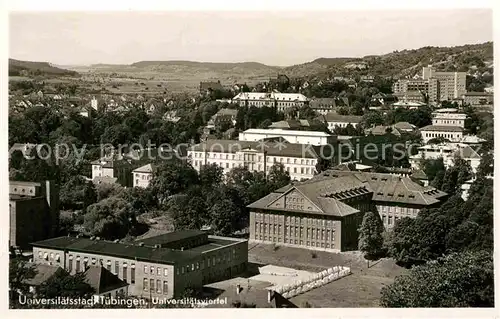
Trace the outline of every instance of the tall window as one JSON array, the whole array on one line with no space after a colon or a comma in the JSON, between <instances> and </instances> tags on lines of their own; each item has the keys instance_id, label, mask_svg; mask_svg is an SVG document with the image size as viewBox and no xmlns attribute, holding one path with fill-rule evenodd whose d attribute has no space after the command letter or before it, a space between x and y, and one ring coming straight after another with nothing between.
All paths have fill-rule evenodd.
<instances>
[{"instance_id":1,"label":"tall window","mask_svg":"<svg viewBox=\"0 0 500 319\"><path fill-rule=\"evenodd\" d=\"M117 276L119 273L119 262L117 261L115 261L115 271L114 271Z\"/></svg>"},{"instance_id":2,"label":"tall window","mask_svg":"<svg viewBox=\"0 0 500 319\"><path fill-rule=\"evenodd\" d=\"M167 281L163 281L163 294L168 294L168 285Z\"/></svg>"},{"instance_id":3,"label":"tall window","mask_svg":"<svg viewBox=\"0 0 500 319\"><path fill-rule=\"evenodd\" d=\"M154 267L150 267L150 274L154 275Z\"/></svg>"},{"instance_id":4,"label":"tall window","mask_svg":"<svg viewBox=\"0 0 500 319\"><path fill-rule=\"evenodd\" d=\"M157 267L157 275L160 276L161 274L161 268L159 267Z\"/></svg>"},{"instance_id":5,"label":"tall window","mask_svg":"<svg viewBox=\"0 0 500 319\"><path fill-rule=\"evenodd\" d=\"M107 262L107 267L106 267L108 271L112 272L111 271L111 262L109 259Z\"/></svg>"},{"instance_id":6,"label":"tall window","mask_svg":"<svg viewBox=\"0 0 500 319\"><path fill-rule=\"evenodd\" d=\"M68 272L72 273L70 272L72 272L73 264L73 260L71 259L69 259L68 268Z\"/></svg>"},{"instance_id":7,"label":"tall window","mask_svg":"<svg viewBox=\"0 0 500 319\"><path fill-rule=\"evenodd\" d=\"M148 266L144 266L144 274L148 274Z\"/></svg>"},{"instance_id":8,"label":"tall window","mask_svg":"<svg viewBox=\"0 0 500 319\"><path fill-rule=\"evenodd\" d=\"M123 278L122 278L125 282L129 282L126 280L128 279L127 276L127 267L125 264L123 267Z\"/></svg>"},{"instance_id":9,"label":"tall window","mask_svg":"<svg viewBox=\"0 0 500 319\"><path fill-rule=\"evenodd\" d=\"M154 279L150 279L150 289L151 291L155 291L154 283L155 283Z\"/></svg>"},{"instance_id":10,"label":"tall window","mask_svg":"<svg viewBox=\"0 0 500 319\"><path fill-rule=\"evenodd\" d=\"M131 284L135 284L135 266L133 263L131 266Z\"/></svg>"},{"instance_id":11,"label":"tall window","mask_svg":"<svg viewBox=\"0 0 500 319\"><path fill-rule=\"evenodd\" d=\"M161 284L161 280L158 279L156 283L157 287L156 286L157 292L157 293L161 293L161 287L162 289Z\"/></svg>"},{"instance_id":12,"label":"tall window","mask_svg":"<svg viewBox=\"0 0 500 319\"><path fill-rule=\"evenodd\" d=\"M164 268L164 276L168 276L168 269L166 268Z\"/></svg>"},{"instance_id":13,"label":"tall window","mask_svg":"<svg viewBox=\"0 0 500 319\"><path fill-rule=\"evenodd\" d=\"M143 281L144 291L148 291L148 279L146 278L145 277Z\"/></svg>"}]
</instances>

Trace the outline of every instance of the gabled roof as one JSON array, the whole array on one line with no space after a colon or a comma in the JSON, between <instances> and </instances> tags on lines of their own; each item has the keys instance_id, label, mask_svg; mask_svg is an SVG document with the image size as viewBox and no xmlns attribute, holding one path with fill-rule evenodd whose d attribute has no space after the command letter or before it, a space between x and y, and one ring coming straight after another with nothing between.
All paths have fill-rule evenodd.
<instances>
[{"instance_id":1,"label":"gabled roof","mask_svg":"<svg viewBox=\"0 0 500 319\"><path fill-rule=\"evenodd\" d=\"M95 294L102 294L110 291L128 286L128 284L120 279L105 268L100 266L91 266L84 273L86 281L95 291Z\"/></svg>"},{"instance_id":2,"label":"gabled roof","mask_svg":"<svg viewBox=\"0 0 500 319\"><path fill-rule=\"evenodd\" d=\"M53 276L60 271L66 272L65 271L65 270L58 266L54 266L43 264L28 264L27 266L34 266L35 276L32 278L22 281L26 284L33 286L38 286L42 284L52 277Z\"/></svg>"},{"instance_id":3,"label":"gabled roof","mask_svg":"<svg viewBox=\"0 0 500 319\"><path fill-rule=\"evenodd\" d=\"M464 146L466 147L463 147L459 150L457 152L460 157L467 159L481 159L480 155L476 152L469 146Z\"/></svg>"},{"instance_id":4,"label":"gabled roof","mask_svg":"<svg viewBox=\"0 0 500 319\"><path fill-rule=\"evenodd\" d=\"M407 122L399 122L392 125L396 128L402 130L412 130L416 128L416 126Z\"/></svg>"},{"instance_id":5,"label":"gabled roof","mask_svg":"<svg viewBox=\"0 0 500 319\"><path fill-rule=\"evenodd\" d=\"M152 173L153 171L152 164L149 164L142 166L132 171L135 173Z\"/></svg>"},{"instance_id":6,"label":"gabled roof","mask_svg":"<svg viewBox=\"0 0 500 319\"><path fill-rule=\"evenodd\" d=\"M421 170L417 170L411 174L411 177L415 179L422 180L428 180L428 176Z\"/></svg>"}]
</instances>

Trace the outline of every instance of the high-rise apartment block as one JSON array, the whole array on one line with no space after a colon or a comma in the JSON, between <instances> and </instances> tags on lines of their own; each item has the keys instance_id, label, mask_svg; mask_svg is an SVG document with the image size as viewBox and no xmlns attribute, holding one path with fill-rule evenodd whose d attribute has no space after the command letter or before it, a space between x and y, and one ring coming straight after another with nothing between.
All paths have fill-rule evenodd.
<instances>
[{"instance_id":1,"label":"high-rise apartment block","mask_svg":"<svg viewBox=\"0 0 500 319\"><path fill-rule=\"evenodd\" d=\"M431 65L423 68L421 79L405 79L397 81L393 86L393 92L400 100L409 101L424 101L424 96L428 96L428 102L438 102L447 100L451 100L459 98L466 93L466 72L443 72L435 71Z\"/></svg>"}]
</instances>

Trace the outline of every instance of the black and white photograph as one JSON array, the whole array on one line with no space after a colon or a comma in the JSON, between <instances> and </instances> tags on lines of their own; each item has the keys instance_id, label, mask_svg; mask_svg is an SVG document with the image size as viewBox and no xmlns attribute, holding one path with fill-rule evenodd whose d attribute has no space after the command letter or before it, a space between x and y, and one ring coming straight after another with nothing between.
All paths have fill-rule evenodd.
<instances>
[{"instance_id":1,"label":"black and white photograph","mask_svg":"<svg viewBox=\"0 0 500 319\"><path fill-rule=\"evenodd\" d=\"M331 308L323 316L341 316L333 308L474 308L495 315L494 245L494 17L492 7L450 7L384 7L266 10L207 9L93 10L9 10L4 102L7 157L9 214L4 214L5 251L4 268L8 276L8 309L19 317L25 309L122 309L195 309L194 317L203 317L213 308L239 315L235 308Z\"/></svg>"}]
</instances>

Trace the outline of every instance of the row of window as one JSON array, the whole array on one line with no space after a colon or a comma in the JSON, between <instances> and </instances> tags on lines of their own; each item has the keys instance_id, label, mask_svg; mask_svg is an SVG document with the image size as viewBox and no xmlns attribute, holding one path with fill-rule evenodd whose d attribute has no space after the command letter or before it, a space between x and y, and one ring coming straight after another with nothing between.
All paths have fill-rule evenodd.
<instances>
[{"instance_id":1,"label":"row of window","mask_svg":"<svg viewBox=\"0 0 500 319\"><path fill-rule=\"evenodd\" d=\"M145 278L143 280L143 290L146 291L155 292L159 294L163 293L164 294L168 294L168 283L167 281L163 281L163 285L162 286L162 281L160 279L156 279L156 287L155 284L155 279L151 279Z\"/></svg>"},{"instance_id":2,"label":"row of window","mask_svg":"<svg viewBox=\"0 0 500 319\"><path fill-rule=\"evenodd\" d=\"M276 243L283 243L299 245L304 245L304 241L303 240L291 239L285 238L283 242L281 239L283 238L279 237L269 236L269 237L265 235L264 236L260 235L258 239L260 240L273 242ZM329 243L310 241L305 241L306 246L312 247L331 248L335 248L334 243ZM256 238L257 240L257 235Z\"/></svg>"},{"instance_id":3,"label":"row of window","mask_svg":"<svg viewBox=\"0 0 500 319\"><path fill-rule=\"evenodd\" d=\"M236 258L236 249L232 248L232 253L228 252L219 253L216 255L207 258L200 262L193 263L189 265L181 266L176 266L176 271L177 275L187 273L206 268L209 268L222 263L229 262Z\"/></svg>"},{"instance_id":4,"label":"row of window","mask_svg":"<svg viewBox=\"0 0 500 319\"><path fill-rule=\"evenodd\" d=\"M166 278L168 275L168 268L156 267L156 274L157 276L161 276L163 274ZM144 274L149 274L154 275L155 273L155 267L153 266L149 266L145 265L144 268Z\"/></svg>"},{"instance_id":5,"label":"row of window","mask_svg":"<svg viewBox=\"0 0 500 319\"><path fill-rule=\"evenodd\" d=\"M405 207L395 206L391 206L379 205L381 206L377 206L378 211L381 212L389 212L400 213L405 214L403 213L410 214L416 214L420 211L419 210L418 208Z\"/></svg>"},{"instance_id":6,"label":"row of window","mask_svg":"<svg viewBox=\"0 0 500 319\"><path fill-rule=\"evenodd\" d=\"M224 163L220 162L221 163L214 163L221 167L226 169L238 167L243 167L242 163L237 164L235 163L231 163L226 162L224 166ZM307 175L314 174L315 170L314 168L310 167L302 167L300 168L300 174L305 174ZM290 167L285 167L285 169L288 173L292 173L297 174L299 173L299 171L297 167L293 167L293 171ZM194 167L200 167L204 165L203 161L199 161L195 160L194 162L193 160ZM263 170L263 166L262 164L258 164L258 171L262 171ZM268 164L267 166L269 171L271 169L272 165L273 164ZM138 179L137 182L138 184Z\"/></svg>"},{"instance_id":7,"label":"row of window","mask_svg":"<svg viewBox=\"0 0 500 319\"><path fill-rule=\"evenodd\" d=\"M213 159L238 160L248 161L255 162L256 156L258 162L263 162L263 156L257 156L254 154L244 154L242 159L241 154L236 158L236 154L221 153L208 153L207 156L208 159L212 158ZM268 157L268 162L276 163L289 164L314 165L315 165L314 160L304 159L299 159L295 158L273 157ZM203 153L199 152L194 152L194 158L203 158Z\"/></svg>"},{"instance_id":8,"label":"row of window","mask_svg":"<svg viewBox=\"0 0 500 319\"><path fill-rule=\"evenodd\" d=\"M311 218L295 216L284 216L284 220L285 224L289 224L322 226L324 227L329 226L333 226L335 221L330 220L315 218ZM283 221L283 215L273 214L259 213L255 213L255 217L257 221L261 221L273 223L278 223Z\"/></svg>"},{"instance_id":9,"label":"row of window","mask_svg":"<svg viewBox=\"0 0 500 319\"><path fill-rule=\"evenodd\" d=\"M438 138L438 137L451 138L460 137L460 134L456 134L440 133L425 133L425 137Z\"/></svg>"},{"instance_id":10,"label":"row of window","mask_svg":"<svg viewBox=\"0 0 500 319\"><path fill-rule=\"evenodd\" d=\"M137 178L141 177L142 180L151 180L152 178L152 174L143 174L135 173L135 177ZM142 177L140 176L141 174L142 176Z\"/></svg>"},{"instance_id":11,"label":"row of window","mask_svg":"<svg viewBox=\"0 0 500 319\"><path fill-rule=\"evenodd\" d=\"M383 224L392 225L393 225L393 216L389 215L389 216L384 215L386 214L382 214L382 220ZM394 217L394 223L399 219L403 217L395 216Z\"/></svg>"},{"instance_id":12,"label":"row of window","mask_svg":"<svg viewBox=\"0 0 500 319\"><path fill-rule=\"evenodd\" d=\"M334 234L334 230L326 229L319 229L310 227L306 227L305 232L306 238L314 238L324 240L333 240ZM266 234L281 235L281 225L270 225L263 223L255 223L255 240L258 233L259 234ZM290 226L284 226L284 236L303 237L304 235L304 227Z\"/></svg>"}]
</instances>

